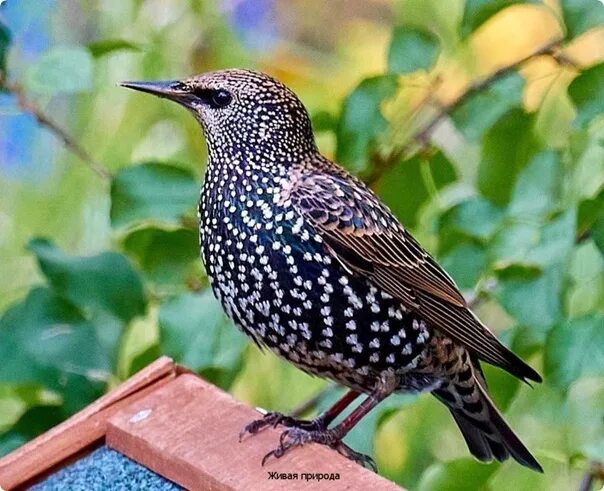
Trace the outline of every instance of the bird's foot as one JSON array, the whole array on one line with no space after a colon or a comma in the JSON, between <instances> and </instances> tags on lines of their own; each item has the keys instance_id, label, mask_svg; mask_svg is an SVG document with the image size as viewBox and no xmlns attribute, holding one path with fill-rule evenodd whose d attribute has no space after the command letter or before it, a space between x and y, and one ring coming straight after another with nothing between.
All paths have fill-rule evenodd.
<instances>
[{"instance_id":1,"label":"bird's foot","mask_svg":"<svg viewBox=\"0 0 604 491\"><path fill-rule=\"evenodd\" d=\"M295 426L286 430L281 434L279 446L265 455L262 461L262 466L266 463L268 459L272 457L277 458L281 457L294 448L312 442L325 445L336 450L342 455L365 467L371 468L376 473L377 467L372 458L361 453L357 452L341 441L341 437L332 429L326 429L310 430Z\"/></svg>"},{"instance_id":2,"label":"bird's foot","mask_svg":"<svg viewBox=\"0 0 604 491\"><path fill-rule=\"evenodd\" d=\"M291 428L298 428L311 431L318 431L326 429L321 419L317 418L311 421L305 420L301 420L276 412L268 412L263 418L253 421L244 427L239 436L239 440L240 442L247 433L254 435L270 426L275 428L279 425Z\"/></svg>"}]
</instances>

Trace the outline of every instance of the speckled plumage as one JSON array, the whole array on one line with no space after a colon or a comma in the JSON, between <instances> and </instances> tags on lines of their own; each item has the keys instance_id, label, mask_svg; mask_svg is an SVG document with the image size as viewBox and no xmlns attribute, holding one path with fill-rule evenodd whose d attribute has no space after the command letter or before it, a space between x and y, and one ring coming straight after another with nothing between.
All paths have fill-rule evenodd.
<instances>
[{"instance_id":1,"label":"speckled plumage","mask_svg":"<svg viewBox=\"0 0 604 491\"><path fill-rule=\"evenodd\" d=\"M125 85L173 99L188 108L202 124L209 148L209 161L199 203L201 254L215 295L236 324L260 346L265 347L309 373L335 380L356 392L369 394L367 407L358 413L358 419L391 392L430 391L448 406L459 425L472 453L482 460L513 458L537 470L539 465L504 422L487 395L478 360L495 364L524 380L540 380L538 374L500 344L469 310L453 281L419 245L371 190L336 164L323 157L316 148L309 117L298 97L281 83L261 73L242 70L225 70L162 86L163 93L147 84ZM298 430L291 447L311 440L338 446L348 426L333 434L320 425L312 430ZM283 445L272 454L279 456L287 450Z\"/></svg>"}]
</instances>

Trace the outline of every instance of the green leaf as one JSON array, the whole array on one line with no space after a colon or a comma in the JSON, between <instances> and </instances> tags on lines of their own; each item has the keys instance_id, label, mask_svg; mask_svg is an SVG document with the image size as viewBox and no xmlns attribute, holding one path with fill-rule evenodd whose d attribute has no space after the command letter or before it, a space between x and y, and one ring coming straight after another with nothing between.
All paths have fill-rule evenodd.
<instances>
[{"instance_id":1,"label":"green leaf","mask_svg":"<svg viewBox=\"0 0 604 491\"><path fill-rule=\"evenodd\" d=\"M41 238L30 241L29 248L36 256L42 271L54 289L62 296L85 311L107 314L123 321L128 322L137 316L143 315L146 307L146 300L141 281L138 275L126 258L121 254L109 252L87 257L69 256L49 242Z\"/></svg>"},{"instance_id":2,"label":"green leaf","mask_svg":"<svg viewBox=\"0 0 604 491\"><path fill-rule=\"evenodd\" d=\"M465 458L442 463L436 463L429 467L423 474L419 483L418 491L439 491L443 490L452 491L461 491L486 489L486 483L497 470L499 464L493 463L486 465L475 461L469 458Z\"/></svg>"},{"instance_id":3,"label":"green leaf","mask_svg":"<svg viewBox=\"0 0 604 491\"><path fill-rule=\"evenodd\" d=\"M486 240L490 239L501 225L504 217L504 213L502 209L496 207L486 200L476 197L462 202L451 210L451 224L458 230L472 237L482 240Z\"/></svg>"},{"instance_id":4,"label":"green leaf","mask_svg":"<svg viewBox=\"0 0 604 491\"><path fill-rule=\"evenodd\" d=\"M507 410L517 394L520 386L520 380L516 378L512 378L505 371L487 364L483 364L482 367L486 379L488 384L489 393L499 410L503 412Z\"/></svg>"},{"instance_id":5,"label":"green leaf","mask_svg":"<svg viewBox=\"0 0 604 491\"><path fill-rule=\"evenodd\" d=\"M493 16L503 9L516 4L536 3L534 1L528 0L466 0L461 27L461 34L463 38L467 37L487 21Z\"/></svg>"},{"instance_id":6,"label":"green leaf","mask_svg":"<svg viewBox=\"0 0 604 491\"><path fill-rule=\"evenodd\" d=\"M495 295L504 309L519 322L524 325L540 327L548 327L559 321L562 315L562 288L564 277L562 266L552 266L544 271L542 275L534 279L501 279L495 291Z\"/></svg>"},{"instance_id":7,"label":"green leaf","mask_svg":"<svg viewBox=\"0 0 604 491\"><path fill-rule=\"evenodd\" d=\"M53 95L89 91L93 86L93 58L85 48L77 47L59 47L50 49L33 65L28 70L26 76L26 86L28 90L39 93Z\"/></svg>"},{"instance_id":8,"label":"green leaf","mask_svg":"<svg viewBox=\"0 0 604 491\"><path fill-rule=\"evenodd\" d=\"M593 118L604 113L604 63L600 63L582 72L569 86L568 93L576 107L577 111L577 116L574 123L581 128L585 128ZM604 6L600 5L604 11Z\"/></svg>"},{"instance_id":9,"label":"green leaf","mask_svg":"<svg viewBox=\"0 0 604 491\"><path fill-rule=\"evenodd\" d=\"M552 212L555 208L560 194L560 184L562 172L562 165L558 154L551 151L545 151L536 155L520 173L513 190L508 212L509 216L516 217L526 221L529 217L536 218L541 218Z\"/></svg>"},{"instance_id":10,"label":"green leaf","mask_svg":"<svg viewBox=\"0 0 604 491\"><path fill-rule=\"evenodd\" d=\"M431 196L434 191L433 187L437 190L456 180L456 174L454 166L440 150L428 158L423 158L418 155L408 160L399 163L386 170L380 184L380 196L398 218L408 227L414 227L417 222L419 210ZM413 189L412 193L402 192L401 185L408 189ZM426 179L426 170L431 178Z\"/></svg>"},{"instance_id":11,"label":"green leaf","mask_svg":"<svg viewBox=\"0 0 604 491\"><path fill-rule=\"evenodd\" d=\"M185 169L166 164L152 163L147 163L122 169L114 178L111 185L111 219L113 227L119 227L146 220L175 223L187 212L193 208L199 197L199 185L193 175Z\"/></svg>"},{"instance_id":12,"label":"green leaf","mask_svg":"<svg viewBox=\"0 0 604 491\"><path fill-rule=\"evenodd\" d=\"M548 335L545 348L544 365L545 373L550 382L560 388L568 388L572 382L582 377L593 376L604 376L604 315L591 315L580 318L568 320L557 325Z\"/></svg>"},{"instance_id":13,"label":"green leaf","mask_svg":"<svg viewBox=\"0 0 604 491\"><path fill-rule=\"evenodd\" d=\"M226 371L233 371L238 366L243 349L247 345L245 336L238 331L226 317L220 305L209 288L201 294L195 294L189 293L178 296L161 305L159 314L160 344L163 352L188 367L198 371L206 370L211 368Z\"/></svg>"},{"instance_id":14,"label":"green leaf","mask_svg":"<svg viewBox=\"0 0 604 491\"><path fill-rule=\"evenodd\" d=\"M0 72L6 72L6 61L8 52L11 42L11 35L9 29L0 21Z\"/></svg>"},{"instance_id":15,"label":"green leaf","mask_svg":"<svg viewBox=\"0 0 604 491\"><path fill-rule=\"evenodd\" d=\"M604 218L604 189L602 189L598 195L592 199L588 199L581 202L578 209L577 224L577 235L580 236L587 232L602 218Z\"/></svg>"},{"instance_id":16,"label":"green leaf","mask_svg":"<svg viewBox=\"0 0 604 491\"><path fill-rule=\"evenodd\" d=\"M531 280L539 277L542 272L542 269L533 264L514 263L506 265L502 268L496 270L498 278L504 280Z\"/></svg>"},{"instance_id":17,"label":"green leaf","mask_svg":"<svg viewBox=\"0 0 604 491\"><path fill-rule=\"evenodd\" d=\"M442 258L442 265L447 272L453 277L457 284L462 289L469 289L474 287L483 273L487 266L487 258L484 248L474 244L466 243L460 245L449 252L446 256Z\"/></svg>"},{"instance_id":18,"label":"green leaf","mask_svg":"<svg viewBox=\"0 0 604 491\"><path fill-rule=\"evenodd\" d=\"M12 431L0 436L0 458L15 450L21 446L26 442L26 438L22 435Z\"/></svg>"},{"instance_id":19,"label":"green leaf","mask_svg":"<svg viewBox=\"0 0 604 491\"><path fill-rule=\"evenodd\" d=\"M199 258L199 243L198 232L188 229L181 228L174 230L165 230L154 227L149 227L141 229L137 229L125 237L123 244L125 250L148 276L151 280L164 283L175 283L182 282L191 269L191 263Z\"/></svg>"},{"instance_id":20,"label":"green leaf","mask_svg":"<svg viewBox=\"0 0 604 491\"><path fill-rule=\"evenodd\" d=\"M594 242L600 251L603 256L604 254L604 217L600 217L593 225L591 233Z\"/></svg>"},{"instance_id":21,"label":"green leaf","mask_svg":"<svg viewBox=\"0 0 604 491\"><path fill-rule=\"evenodd\" d=\"M480 139L487 130L507 111L513 108L521 107L524 87L524 78L516 72L511 72L495 82L486 89L470 97L469 100L453 111L451 116L456 126L469 140L474 141Z\"/></svg>"},{"instance_id":22,"label":"green leaf","mask_svg":"<svg viewBox=\"0 0 604 491\"><path fill-rule=\"evenodd\" d=\"M511 264L529 265L544 267L554 264L559 264L568 258L575 241L576 217L575 210L570 209L565 212L554 216L549 221L542 223L536 221L523 223L513 219L509 225L499 231L491 244L490 253L497 269L505 269Z\"/></svg>"},{"instance_id":23,"label":"green leaf","mask_svg":"<svg viewBox=\"0 0 604 491\"><path fill-rule=\"evenodd\" d=\"M76 307L47 288L37 288L32 290L22 302L9 309L0 320L0 361L0 381L6 384L32 384L41 385L61 395L65 403L65 410L69 413L75 412L99 397L102 393L111 372L110 358L101 343L94 325L88 321Z\"/></svg>"},{"instance_id":24,"label":"green leaf","mask_svg":"<svg viewBox=\"0 0 604 491\"><path fill-rule=\"evenodd\" d=\"M528 163L535 153L537 148L537 142L533 133L533 117L529 115L520 109L511 109L502 116L488 131L483 138L483 146L482 157L478 171L478 187L482 195L496 205L503 206L509 201L516 177Z\"/></svg>"},{"instance_id":25,"label":"green leaf","mask_svg":"<svg viewBox=\"0 0 604 491\"><path fill-rule=\"evenodd\" d=\"M117 51L141 51L140 45L121 39L105 39L88 44L87 47L93 57L98 58L111 54Z\"/></svg>"},{"instance_id":26,"label":"green leaf","mask_svg":"<svg viewBox=\"0 0 604 491\"><path fill-rule=\"evenodd\" d=\"M429 70L434 64L440 52L440 46L439 39L432 33L419 28L408 26L398 26L394 30L388 54L388 68L390 72L401 74L405 74L421 70Z\"/></svg>"},{"instance_id":27,"label":"green leaf","mask_svg":"<svg viewBox=\"0 0 604 491\"><path fill-rule=\"evenodd\" d=\"M585 240L573 248L573 253L567 272L569 279L568 283L566 308L568 317L576 317L595 312L604 312L604 256L597 247L593 240Z\"/></svg>"},{"instance_id":28,"label":"green leaf","mask_svg":"<svg viewBox=\"0 0 604 491\"><path fill-rule=\"evenodd\" d=\"M378 137L387 129L388 125L380 110L380 104L386 99L393 96L396 92L398 86L397 77L393 74L364 79L355 90L348 96L344 102L337 129L337 139L336 160L353 171L358 172L366 169L368 164L368 156L374 150Z\"/></svg>"},{"instance_id":29,"label":"green leaf","mask_svg":"<svg viewBox=\"0 0 604 491\"><path fill-rule=\"evenodd\" d=\"M318 111L311 116L313 129L316 133L328 131L335 131L337 127L338 122L336 117L331 113L327 111Z\"/></svg>"},{"instance_id":30,"label":"green leaf","mask_svg":"<svg viewBox=\"0 0 604 491\"><path fill-rule=\"evenodd\" d=\"M567 40L570 40L593 28L600 26L604 23L604 5L598 0L562 0L560 1L565 26L567 31L566 36Z\"/></svg>"},{"instance_id":31,"label":"green leaf","mask_svg":"<svg viewBox=\"0 0 604 491\"><path fill-rule=\"evenodd\" d=\"M35 406L54 405L58 405L62 404L62 400L59 395L34 384L0 385L0 434L11 428L28 409Z\"/></svg>"}]
</instances>

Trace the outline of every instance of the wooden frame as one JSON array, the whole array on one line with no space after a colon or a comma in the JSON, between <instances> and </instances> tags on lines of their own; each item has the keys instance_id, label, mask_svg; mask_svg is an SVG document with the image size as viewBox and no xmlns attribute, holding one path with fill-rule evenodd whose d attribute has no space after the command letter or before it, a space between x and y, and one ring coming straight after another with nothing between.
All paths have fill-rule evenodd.
<instances>
[{"instance_id":1,"label":"wooden frame","mask_svg":"<svg viewBox=\"0 0 604 491\"><path fill-rule=\"evenodd\" d=\"M278 444L281 429L270 428L241 442L238 438L241 428L261 414L163 356L120 386L65 422L0 460L0 485L9 490L26 486L39 480L55 469L64 466L87 449L101 444L104 438L107 445L185 488L207 490L260 489L267 490L286 489L370 489L374 491L393 491L402 489L393 483L350 461L336 452L320 445L310 444L295 450L280 459L271 459L262 467L261 458Z\"/></svg>"}]
</instances>

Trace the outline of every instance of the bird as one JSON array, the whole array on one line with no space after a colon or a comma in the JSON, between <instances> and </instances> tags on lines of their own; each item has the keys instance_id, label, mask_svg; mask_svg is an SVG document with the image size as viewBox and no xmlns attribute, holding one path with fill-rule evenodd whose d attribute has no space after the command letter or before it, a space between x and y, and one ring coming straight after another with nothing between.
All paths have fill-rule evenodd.
<instances>
[{"instance_id":1,"label":"bird","mask_svg":"<svg viewBox=\"0 0 604 491\"><path fill-rule=\"evenodd\" d=\"M334 406L312 420L301 420L272 411L243 428L240 439L269 427L283 426L278 445L261 460L279 458L299 446L313 442L326 445L358 463L375 469L375 461L344 444L343 438L373 408L393 393L431 393L449 409L470 451L480 462L501 461L511 458L534 471L543 472L539 463L508 425L490 397L480 362L498 366L526 383L543 381L536 371L503 345L472 311L454 281L368 186L335 162L322 155L317 147L308 111L295 93L277 79L258 71L233 68L210 72L180 80L121 82L122 87L160 96L187 108L200 124L208 147L208 160L198 206L200 252L212 290L229 318L261 348L269 350L309 374L329 379L349 389ZM364 399L340 422L332 426L335 419L360 396Z\"/></svg>"}]
</instances>

